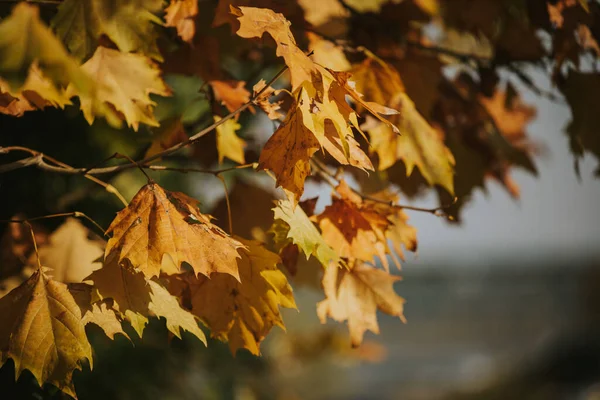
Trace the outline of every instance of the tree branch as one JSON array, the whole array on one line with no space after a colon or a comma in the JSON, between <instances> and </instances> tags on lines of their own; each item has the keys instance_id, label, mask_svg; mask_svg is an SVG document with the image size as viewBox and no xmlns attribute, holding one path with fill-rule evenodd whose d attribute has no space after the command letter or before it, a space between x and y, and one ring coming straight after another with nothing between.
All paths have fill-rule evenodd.
<instances>
[{"instance_id":1,"label":"tree branch","mask_svg":"<svg viewBox=\"0 0 600 400\"><path fill-rule=\"evenodd\" d=\"M356 189L350 187L350 189L364 200L386 205L393 208L429 213L439 217L452 218L444 210L450 207L456 202L458 198L455 198L452 204L433 208L424 208L406 205L397 204L392 201L388 201L380 199L367 195ZM334 189L339 185L340 181L335 174L331 173L325 165L314 158L310 160L314 168L317 175L321 176Z\"/></svg>"},{"instance_id":2,"label":"tree branch","mask_svg":"<svg viewBox=\"0 0 600 400\"><path fill-rule=\"evenodd\" d=\"M87 176L106 174L113 173L136 167L139 165L146 165L157 159L171 154L193 143L205 135L209 133L228 120L233 118L245 110L250 106L289 68L285 66L258 92L247 102L218 121L203 129L186 140L158 153L139 161L115 166L89 169L87 168L76 168L52 165L48 164L44 159L51 161L52 159L46 155L33 150L16 146L10 147L0 147L0 154L16 150L26 151L37 157L37 159L30 158L26 162L21 161L0 166L0 173L28 166L33 165L40 169L52 172L67 174L83 174Z\"/></svg>"}]
</instances>

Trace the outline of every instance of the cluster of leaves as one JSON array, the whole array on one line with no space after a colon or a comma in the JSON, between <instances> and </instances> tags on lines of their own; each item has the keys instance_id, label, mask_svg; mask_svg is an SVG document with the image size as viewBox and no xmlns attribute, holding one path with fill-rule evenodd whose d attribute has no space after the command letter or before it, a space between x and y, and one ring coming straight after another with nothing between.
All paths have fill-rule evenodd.
<instances>
[{"instance_id":1,"label":"cluster of leaves","mask_svg":"<svg viewBox=\"0 0 600 400\"><path fill-rule=\"evenodd\" d=\"M87 323L99 325L111 339L129 325L141 337L150 318L164 318L168 329L179 338L183 329L206 343L200 320L214 338L227 341L233 354L241 348L259 355L261 342L275 325L285 328L279 307L296 308L289 279L298 283L311 261L326 298L317 305L318 318L347 322L353 346L359 346L367 329L378 334L377 309L403 320L403 300L393 289L399 277L390 272L390 263L399 269L405 250L417 250L416 229L409 224L397 190L410 197L435 187L445 210L423 210L458 220L462 204L489 178L498 180L516 198L520 191L509 175L514 165L535 172L532 155L536 147L528 140L524 129L536 110L522 102L513 79L544 96L521 66L526 63L549 73L574 110L568 133L577 158L587 150L600 157L592 97L600 81L597 72L586 72L599 54L597 18L600 4L583 0L534 1L494 0L372 0L270 1L221 0L216 4L191 0L63 0L49 14L28 2L17 3L0 22L0 113L17 117L46 108L78 108L90 125L98 120L153 136L142 160L110 167L76 169L29 149L32 157L3 167L4 171L33 165L55 173L79 173L123 198L114 187L95 177L132 168L163 170L170 168L154 163L185 147L190 160L208 166L228 160L240 166L214 172L215 176L238 167L267 172L281 189L273 209L266 216L257 210L271 207L273 195L242 181L226 197L226 217L216 220L200 211L198 201L183 193L166 190L150 178L112 222L107 231L108 243L92 235L78 220L70 219L49 236L34 226L39 252L25 239L27 231L12 227L2 242L12 256L3 259L5 275L13 276L0 300L0 363L13 359L17 377L27 368L40 383L48 382L75 397L71 374L94 358L84 330ZM190 137L188 131L199 126L200 116L190 117L185 85L169 85L169 76L201 78L189 81L209 99L211 125ZM245 81L233 78L232 58L261 72L283 61L284 69L268 82L256 79L250 92ZM316 213L316 199L302 199L307 179L327 182L332 188L329 206ZM277 127L263 146L245 119L251 113L258 122L260 112ZM263 202L251 205L247 196L255 193ZM281 75L287 82L277 89L271 86ZM214 130L215 142L202 141ZM545 43L541 31L548 33L551 43ZM216 223L229 223L229 233ZM173 168L187 173L186 165ZM430 36L437 28L440 38Z\"/></svg>"}]
</instances>

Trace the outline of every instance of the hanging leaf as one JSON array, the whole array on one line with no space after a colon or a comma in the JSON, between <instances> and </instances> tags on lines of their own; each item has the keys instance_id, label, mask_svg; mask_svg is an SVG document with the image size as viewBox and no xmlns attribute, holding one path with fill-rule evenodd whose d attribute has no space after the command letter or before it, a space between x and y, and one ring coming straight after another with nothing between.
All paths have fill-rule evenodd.
<instances>
[{"instance_id":1,"label":"hanging leaf","mask_svg":"<svg viewBox=\"0 0 600 400\"><path fill-rule=\"evenodd\" d=\"M225 157L226 157L240 164L245 164L245 160L244 149L246 145L245 141L239 138L236 133L241 127L241 126L233 117L217 127L216 130L217 139L216 137L219 162L221 165ZM218 122L221 118L215 115L214 118L215 122Z\"/></svg>"},{"instance_id":2,"label":"hanging leaf","mask_svg":"<svg viewBox=\"0 0 600 400\"><path fill-rule=\"evenodd\" d=\"M0 344L1 364L10 358L14 361L16 379L26 369L30 371L40 385L48 382L70 395L75 396L72 378L73 370L82 368L86 359L92 366L92 350L85 333L84 324L79 307L65 285L50 278L44 271L38 270L25 282L0 300Z\"/></svg>"}]
</instances>

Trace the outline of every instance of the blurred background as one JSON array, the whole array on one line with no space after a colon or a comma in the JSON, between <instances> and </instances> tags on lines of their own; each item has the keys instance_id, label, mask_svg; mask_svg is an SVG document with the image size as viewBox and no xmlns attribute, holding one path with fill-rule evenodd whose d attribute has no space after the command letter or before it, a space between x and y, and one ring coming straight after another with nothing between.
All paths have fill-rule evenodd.
<instances>
[{"instance_id":1,"label":"blurred background","mask_svg":"<svg viewBox=\"0 0 600 400\"><path fill-rule=\"evenodd\" d=\"M511 174L521 190L520 200L513 199L504 187L492 180L486 180L487 192L477 188L462 212L461 224L453 224L429 214L409 211L410 223L418 229L419 248L416 255L408 254L395 290L405 299L406 324L379 312L381 335L367 333L362 347L351 349L346 326L331 321L321 326L316 314L316 303L324 298L308 263L293 283L299 311L283 310L287 333L275 328L262 345L262 358L242 351L234 358L225 344L210 339L208 348L185 332L182 340L170 337L163 321L152 321L142 341L132 334L133 343L118 335L114 342L93 326L88 327L94 349L94 370L75 371L74 380L80 400L305 399L309 400L424 399L547 399L600 400L600 186L594 175L595 161L589 155L581 160L577 176L565 129L572 117L564 99L552 86L547 76L523 67L538 88L556 95L555 101L536 94L516 80L512 80L523 100L537 108L536 118L526 127L529 138L540 146L535 160L538 176L516 169ZM89 127L75 108L30 113L20 120L0 114L1 145L25 145L77 166L99 164L116 151L139 160L153 140L150 132L116 131L101 120ZM19 212L33 217L73 208L93 216L103 226L107 226L121 206L112 196L79 177L57 176L30 168L0 175L3 218ZM168 75L165 79L177 96L157 99L156 114L161 123L179 114L188 132L195 132L213 118L207 97L197 89L205 86L200 78ZM237 203L236 232L243 231L254 217L271 223L271 183L248 171L225 175L232 202ZM226 221L223 188L215 176L165 173L151 175L168 190L181 190L201 200L203 209ZM14 383L14 366L10 360L0 370L0 399L61 399L65 396L51 387L39 388L28 372ZM241 116L246 136L252 138L248 158L253 160L274 129L270 121L251 124ZM249 63L249 68L226 59L233 74L253 83L260 77L273 75L279 68ZM146 180L138 170L131 170L109 179L129 199ZM195 160L202 159L203 167L214 165L214 138L208 138L190 151ZM304 199L321 195L316 212L320 212L331 198L329 185L308 182ZM400 201L422 207L435 207L439 203L434 193ZM1 258L0 274L8 272L11 260ZM49 232L62 221L49 221L43 227ZM264 183L265 191L244 183ZM168 160L176 164L186 158Z\"/></svg>"}]
</instances>

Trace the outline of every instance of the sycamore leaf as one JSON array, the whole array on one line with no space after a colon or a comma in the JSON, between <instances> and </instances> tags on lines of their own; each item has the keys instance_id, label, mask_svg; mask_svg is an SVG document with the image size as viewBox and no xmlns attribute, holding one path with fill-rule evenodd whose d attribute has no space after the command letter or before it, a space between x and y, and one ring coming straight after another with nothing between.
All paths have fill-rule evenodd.
<instances>
[{"instance_id":1,"label":"sycamore leaf","mask_svg":"<svg viewBox=\"0 0 600 400\"><path fill-rule=\"evenodd\" d=\"M246 164L246 159L244 155L244 147L246 147L246 142L239 138L236 132L242 127L235 119L231 118L226 121L217 127L217 151L219 154L219 164L222 164L225 157L239 164ZM215 122L221 121L221 117L214 115Z\"/></svg>"},{"instance_id":2,"label":"sycamore leaf","mask_svg":"<svg viewBox=\"0 0 600 400\"><path fill-rule=\"evenodd\" d=\"M284 189L295 205L303 193L305 179L310 173L309 159L320 147L319 142L313 133L305 124L305 114L310 101L305 90L300 89L298 107L293 107L283 122L267 142L260 155L258 169L268 169L274 172L277 179L277 185Z\"/></svg>"},{"instance_id":3,"label":"sycamore leaf","mask_svg":"<svg viewBox=\"0 0 600 400\"><path fill-rule=\"evenodd\" d=\"M82 368L85 359L92 365L92 349L87 339L80 309L65 285L52 279L39 269L25 282L0 300L0 315L2 319L0 326L0 364L10 358L14 361L16 379L26 369L30 371L40 385L49 382L75 398L75 393L72 381L73 370Z\"/></svg>"},{"instance_id":4,"label":"sycamore leaf","mask_svg":"<svg viewBox=\"0 0 600 400\"><path fill-rule=\"evenodd\" d=\"M343 180L336 189L336 193L340 196L332 198L332 204L326 207L322 213L316 217L322 232L322 236L326 243L342 258L355 259L366 261L374 261L374 256L379 256L386 269L389 269L386 255L389 251L385 233L391 224L387 217L392 213L391 209L386 210L371 204L364 203L361 198L351 190Z\"/></svg>"},{"instance_id":5,"label":"sycamore leaf","mask_svg":"<svg viewBox=\"0 0 600 400\"><path fill-rule=\"evenodd\" d=\"M94 52L102 35L106 35L123 53L140 52L158 61L163 61L156 43L157 34L154 24L162 24L161 19L154 14L162 10L162 0L65 0L58 6L58 11L52 22L52 26L73 55L83 60Z\"/></svg>"},{"instance_id":6,"label":"sycamore leaf","mask_svg":"<svg viewBox=\"0 0 600 400\"><path fill-rule=\"evenodd\" d=\"M118 264L127 260L134 269L141 272L147 277L158 276L161 271L169 274L178 273L182 262L190 264L196 273L208 276L214 272L227 273L239 280L236 260L239 256L237 251L242 245L210 222L210 217L199 212L196 200L190 198L182 193L166 191L153 182L144 186L132 200L127 208L119 212L109 227L106 233L113 233L113 237L109 240L105 252L107 257L114 249L118 254Z\"/></svg>"},{"instance_id":7,"label":"sycamore leaf","mask_svg":"<svg viewBox=\"0 0 600 400\"><path fill-rule=\"evenodd\" d=\"M245 81L221 80L211 80L209 83L213 90L215 98L231 112L235 111L250 100L250 92L245 89Z\"/></svg>"},{"instance_id":8,"label":"sycamore leaf","mask_svg":"<svg viewBox=\"0 0 600 400\"><path fill-rule=\"evenodd\" d=\"M11 89L16 91L24 85L28 79L32 65L36 62L40 71L47 80L44 81L40 91L46 87L47 91L59 92L70 83L81 93L90 93L93 88L93 81L79 68L79 64L70 56L60 42L40 19L38 8L25 2L21 2L14 7L10 15L0 22L0 75L7 82ZM67 102L61 96L59 101L55 100L58 104ZM28 87L29 90L35 90L37 85Z\"/></svg>"},{"instance_id":9,"label":"sycamore leaf","mask_svg":"<svg viewBox=\"0 0 600 400\"><path fill-rule=\"evenodd\" d=\"M404 300L396 294L393 288L393 284L401 279L382 270L374 268L370 265L357 262L349 270L341 268L332 267L325 270L325 274L322 281L326 299L317 304L317 313L322 323L326 322L328 316L339 322L347 321L352 345L356 347L362 343L364 333L368 330L378 334L379 330L376 313L377 309L393 316L397 316L404 322L403 308Z\"/></svg>"},{"instance_id":10,"label":"sycamore leaf","mask_svg":"<svg viewBox=\"0 0 600 400\"><path fill-rule=\"evenodd\" d=\"M356 89L378 103L399 110L399 114L394 115L390 118L393 128L388 124L371 124L373 129L368 129L373 150L379 157L379 169L384 170L389 168L399 160L404 161L407 176L411 175L415 165L430 185L438 184L447 190L450 194L454 193L453 178L455 161L449 149L445 146L443 136L432 128L429 124L417 110L414 104L406 94L403 82L395 69L367 51L367 59L354 68L352 78L356 83ZM400 131L400 136L396 131L393 127Z\"/></svg>"},{"instance_id":11,"label":"sycamore leaf","mask_svg":"<svg viewBox=\"0 0 600 400\"><path fill-rule=\"evenodd\" d=\"M105 244L104 241L98 239L94 240L89 239L90 232L78 219L72 218L68 218L58 229L49 236L49 243L39 248L39 257L42 264L52 269L54 279L58 281L66 283L73 282L81 282L95 270L99 268L102 264L96 261L102 256ZM32 265L35 261L35 254L30 257L29 264Z\"/></svg>"},{"instance_id":12,"label":"sycamore leaf","mask_svg":"<svg viewBox=\"0 0 600 400\"><path fill-rule=\"evenodd\" d=\"M191 44L195 34L195 18L198 13L198 0L171 0L170 4L165 10L165 16L166 26L171 27L175 27L181 39Z\"/></svg>"},{"instance_id":13,"label":"sycamore leaf","mask_svg":"<svg viewBox=\"0 0 600 400\"><path fill-rule=\"evenodd\" d=\"M4 105L0 103L0 113L3 113L15 116L21 116L24 112L42 109L49 106L63 108L67 105L72 104L63 88L57 88L41 71L35 61L31 66L25 82L21 88L15 91L11 89L7 82L0 79L0 93L8 97L8 103Z\"/></svg>"},{"instance_id":14,"label":"sycamore leaf","mask_svg":"<svg viewBox=\"0 0 600 400\"><path fill-rule=\"evenodd\" d=\"M373 150L379 157L379 170L385 170L394 165L398 160L402 160L406 168L406 175L410 176L416 166L430 185L438 184L452 194L454 193L454 168L455 162L454 157L450 150L445 146L442 133L437 131L419 114L411 100L404 93L400 93L397 98L396 108L401 110L401 114L392 118L392 122L400 129L401 135L395 134L387 125L379 124L368 130Z\"/></svg>"},{"instance_id":15,"label":"sycamore leaf","mask_svg":"<svg viewBox=\"0 0 600 400\"><path fill-rule=\"evenodd\" d=\"M151 280L147 282L151 290L150 294L151 300L148 307L150 313L158 317L165 317L167 328L176 336L181 339L181 329L187 331L194 335L206 345L206 338L194 316L189 312L182 308L179 303L177 298L171 295L168 290L158 283ZM234 278L227 274L220 274L220 276L225 276L231 279L232 281L237 282Z\"/></svg>"},{"instance_id":16,"label":"sycamore leaf","mask_svg":"<svg viewBox=\"0 0 600 400\"><path fill-rule=\"evenodd\" d=\"M93 287L84 283L75 283L69 285L69 290L80 309L83 316L82 320L85 326L90 323L97 325L103 330L107 337L114 341L115 334L121 334L127 338L130 339L127 333L123 330L120 318L113 308L113 303L111 299L108 299L94 302L92 294Z\"/></svg>"},{"instance_id":17,"label":"sycamore leaf","mask_svg":"<svg viewBox=\"0 0 600 400\"><path fill-rule=\"evenodd\" d=\"M279 93L279 91L274 90L271 86L263 91L261 95L254 99L254 103L264 111L271 120L277 120L284 117L279 111L280 109L281 101L279 101L272 103L269 100L270 97ZM253 89L254 97L266 86L266 82L262 79L254 85Z\"/></svg>"},{"instance_id":18,"label":"sycamore leaf","mask_svg":"<svg viewBox=\"0 0 600 400\"><path fill-rule=\"evenodd\" d=\"M600 108L594 100L595 94L600 88L600 76L596 73L582 73L570 70L569 75L560 88L566 99L571 109L572 114L572 118L566 130L570 140L570 148L575 157L575 163L576 171L579 171L579 161L583 156L585 152L589 152L595 156L597 160L600 160ZM596 176L600 176L600 163L595 171Z\"/></svg>"},{"instance_id":19,"label":"sycamore leaf","mask_svg":"<svg viewBox=\"0 0 600 400\"><path fill-rule=\"evenodd\" d=\"M94 106L96 102L106 103L112 106L123 115L129 126L137 130L140 122L153 126L159 125L153 114L153 107L156 103L149 98L151 93L166 96L170 95L170 91L160 76L160 70L147 58L139 54L125 53L104 47L98 47L93 57L82 66L83 70L93 77L99 85L98 91L93 98L80 93L81 103L81 108L87 121L91 124L95 118Z\"/></svg>"},{"instance_id":20,"label":"sycamore leaf","mask_svg":"<svg viewBox=\"0 0 600 400\"><path fill-rule=\"evenodd\" d=\"M242 251L242 258L238 261L241 283L226 274L215 274L209 279L203 277L190 280L192 312L201 318L210 329L213 337L228 341L231 352L235 354L239 349L244 348L256 355L260 354L259 344L275 325L285 329L279 307L296 308L292 290L284 274L276 267L281 261L278 255L266 250L260 242L239 239L248 249Z\"/></svg>"},{"instance_id":21,"label":"sycamore leaf","mask_svg":"<svg viewBox=\"0 0 600 400\"><path fill-rule=\"evenodd\" d=\"M188 331L206 344L206 340L193 315L179 306L178 300L174 297L159 283L153 280L146 280L142 273L132 271L119 265L116 254L112 253L107 256L103 268L94 272L89 278L94 282L94 286L102 299L112 298L115 307L129 322L141 338L149 317L164 317L168 329L179 338L181 337L181 329Z\"/></svg>"},{"instance_id":22,"label":"sycamore leaf","mask_svg":"<svg viewBox=\"0 0 600 400\"><path fill-rule=\"evenodd\" d=\"M309 48L313 53L312 59L318 64L336 71L347 71L351 69L351 64L347 59L341 47L328 40L324 39L320 36L311 32L307 32L307 36L309 40ZM317 7L313 7L312 9L317 9Z\"/></svg>"},{"instance_id":23,"label":"sycamore leaf","mask_svg":"<svg viewBox=\"0 0 600 400\"><path fill-rule=\"evenodd\" d=\"M244 38L261 38L265 32L270 35L276 43L277 47L276 55L282 57L290 70L292 86L292 90L296 89L305 81L311 81L313 76L316 72L314 63L297 45L295 40L290 30L291 23L281 14L265 8L243 7L232 7L231 12L238 17L240 25L237 35Z\"/></svg>"},{"instance_id":24,"label":"sycamore leaf","mask_svg":"<svg viewBox=\"0 0 600 400\"><path fill-rule=\"evenodd\" d=\"M340 261L338 254L326 243L320 233L301 207L297 207L291 200L279 200L276 207L273 209L275 222L271 230L275 235L275 241L280 245L285 245L288 240L297 245L304 253L307 259L312 255L325 267L331 264L337 265Z\"/></svg>"}]
</instances>

